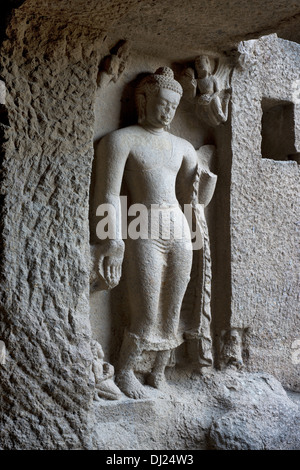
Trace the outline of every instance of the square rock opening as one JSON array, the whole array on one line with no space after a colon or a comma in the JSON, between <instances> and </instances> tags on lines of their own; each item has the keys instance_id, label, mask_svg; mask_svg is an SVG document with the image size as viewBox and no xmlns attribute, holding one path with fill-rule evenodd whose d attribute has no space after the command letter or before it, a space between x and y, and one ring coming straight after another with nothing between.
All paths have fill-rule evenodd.
<instances>
[{"instance_id":1,"label":"square rock opening","mask_svg":"<svg viewBox=\"0 0 300 470\"><path fill-rule=\"evenodd\" d=\"M263 158L284 161L293 160L299 162L299 155L295 148L295 136L294 113L294 104L290 102L263 98L262 103L262 121L261 134L262 138L261 145L261 153Z\"/></svg>"}]
</instances>

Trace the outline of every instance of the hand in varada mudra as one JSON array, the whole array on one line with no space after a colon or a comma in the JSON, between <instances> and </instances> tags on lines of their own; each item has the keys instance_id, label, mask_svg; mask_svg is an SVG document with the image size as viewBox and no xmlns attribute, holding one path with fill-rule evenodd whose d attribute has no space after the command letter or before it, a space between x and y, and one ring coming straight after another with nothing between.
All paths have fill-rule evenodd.
<instances>
[{"instance_id":1,"label":"hand in varada mudra","mask_svg":"<svg viewBox=\"0 0 300 470\"><path fill-rule=\"evenodd\" d=\"M124 255L125 246L123 240L107 240L102 242L100 252L98 267L100 276L105 283L108 289L111 289L117 286L120 280L122 273L122 266Z\"/></svg>"}]
</instances>

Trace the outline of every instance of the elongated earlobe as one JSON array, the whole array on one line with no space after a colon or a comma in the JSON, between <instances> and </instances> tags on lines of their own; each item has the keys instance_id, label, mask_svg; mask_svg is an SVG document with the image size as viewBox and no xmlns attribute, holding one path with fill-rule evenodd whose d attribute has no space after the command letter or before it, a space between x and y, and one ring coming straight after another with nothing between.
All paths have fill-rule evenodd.
<instances>
[{"instance_id":1,"label":"elongated earlobe","mask_svg":"<svg viewBox=\"0 0 300 470\"><path fill-rule=\"evenodd\" d=\"M138 123L141 124L145 121L146 115L146 99L145 95L140 95L138 99Z\"/></svg>"}]
</instances>

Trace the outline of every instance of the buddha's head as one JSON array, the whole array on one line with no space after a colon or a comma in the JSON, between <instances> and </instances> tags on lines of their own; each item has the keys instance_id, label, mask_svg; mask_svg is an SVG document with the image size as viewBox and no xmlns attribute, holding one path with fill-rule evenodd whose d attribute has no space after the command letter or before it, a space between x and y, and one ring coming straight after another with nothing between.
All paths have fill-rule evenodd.
<instances>
[{"instance_id":1,"label":"buddha's head","mask_svg":"<svg viewBox=\"0 0 300 470\"><path fill-rule=\"evenodd\" d=\"M147 76L141 81L136 90L136 101L138 113L138 122L142 125L147 125L156 128L168 128L172 121L181 98L183 92L180 83L175 80L173 71L167 67L163 67L158 69L155 73Z\"/></svg>"}]
</instances>

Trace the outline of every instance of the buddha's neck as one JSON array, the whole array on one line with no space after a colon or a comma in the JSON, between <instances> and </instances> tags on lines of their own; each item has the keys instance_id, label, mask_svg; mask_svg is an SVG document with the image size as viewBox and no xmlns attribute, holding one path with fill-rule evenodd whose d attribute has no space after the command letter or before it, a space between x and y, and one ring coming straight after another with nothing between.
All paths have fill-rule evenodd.
<instances>
[{"instance_id":1,"label":"buddha's neck","mask_svg":"<svg viewBox=\"0 0 300 470\"><path fill-rule=\"evenodd\" d=\"M157 128L146 123L145 123L140 126L144 128L144 130L145 130L150 133L154 135L161 135L165 133L165 132L164 128Z\"/></svg>"}]
</instances>

